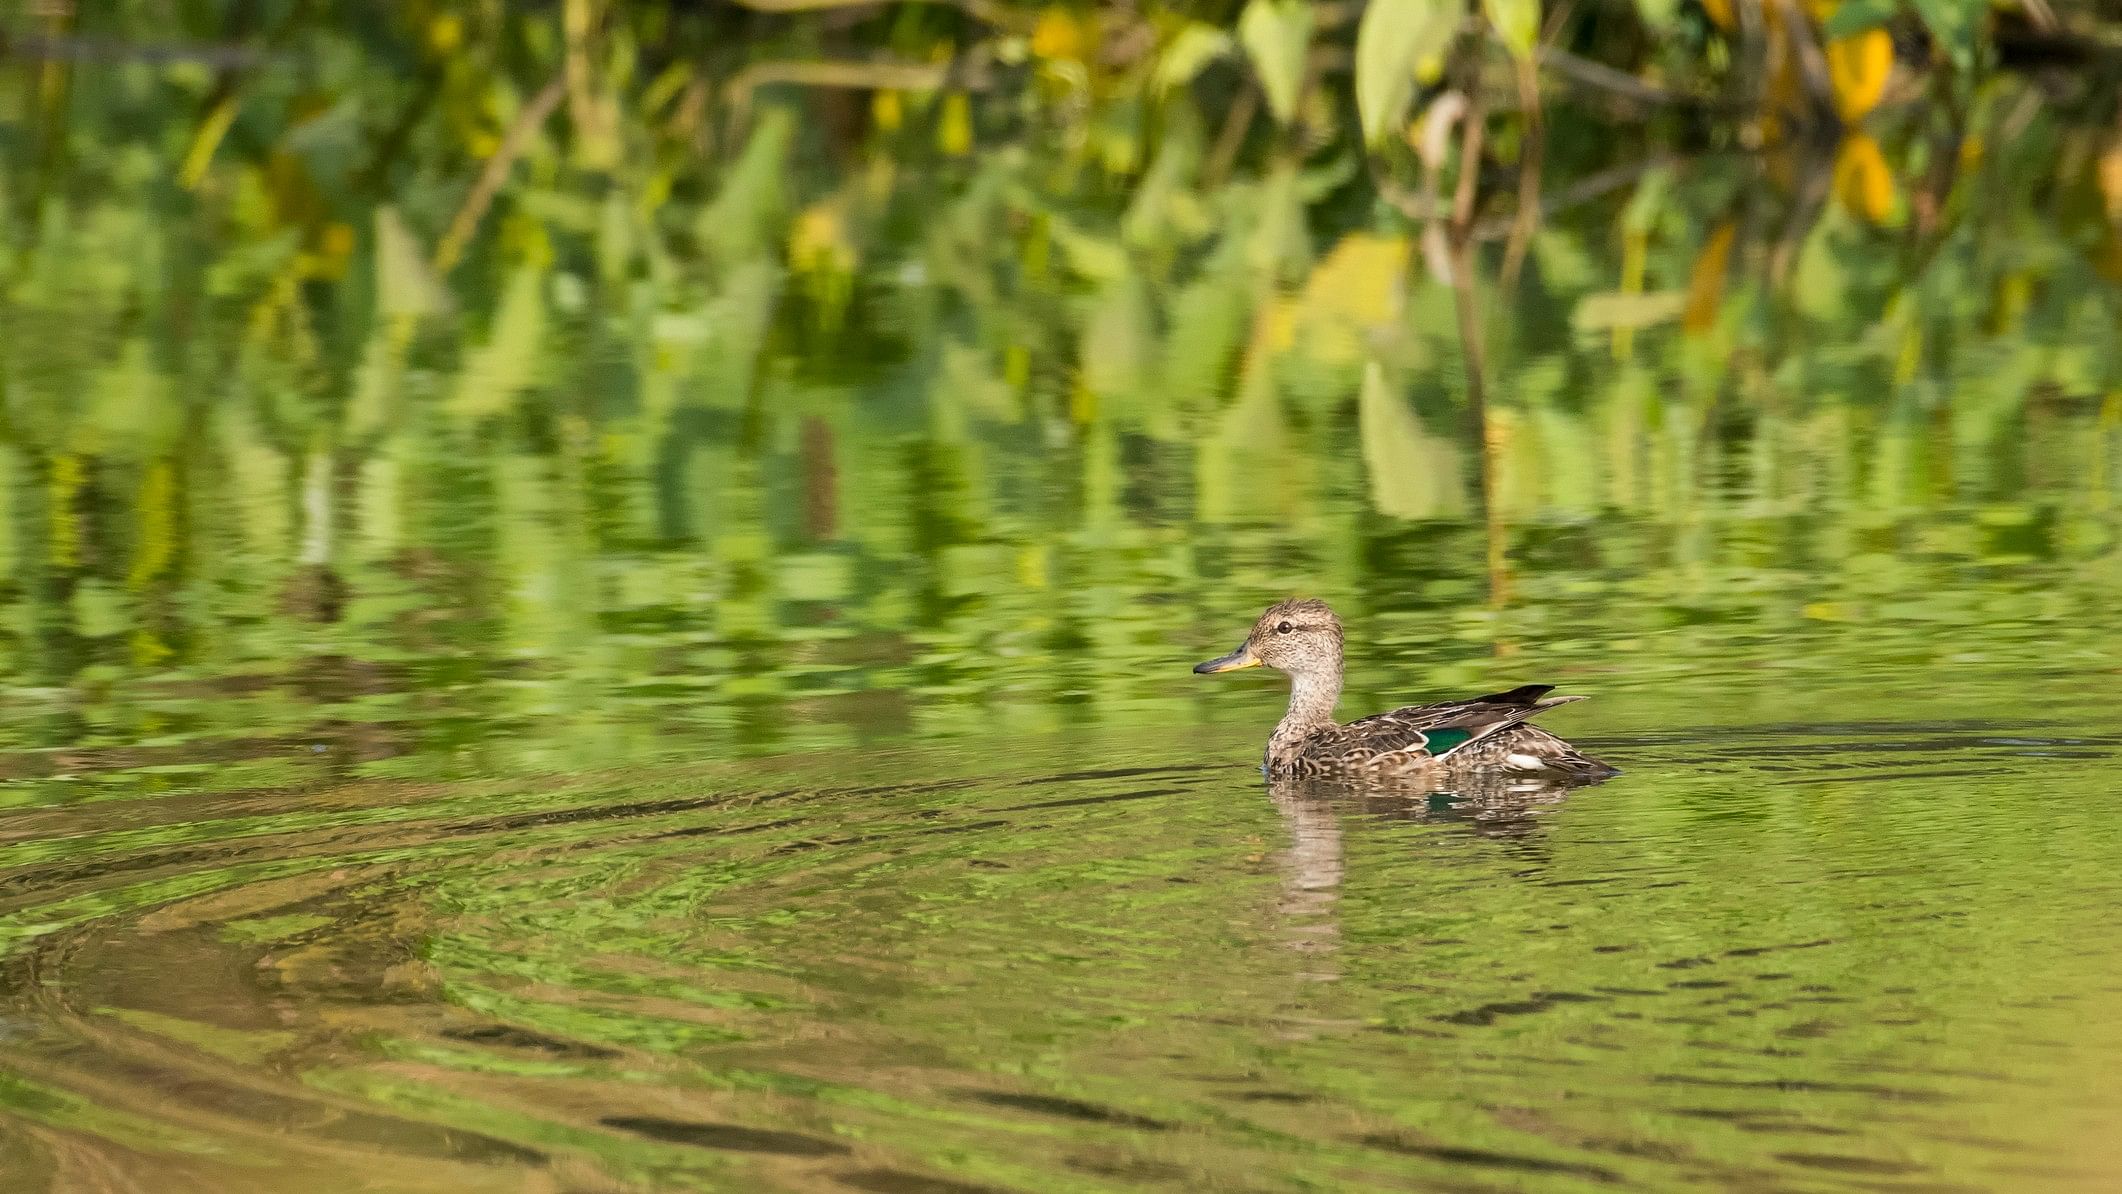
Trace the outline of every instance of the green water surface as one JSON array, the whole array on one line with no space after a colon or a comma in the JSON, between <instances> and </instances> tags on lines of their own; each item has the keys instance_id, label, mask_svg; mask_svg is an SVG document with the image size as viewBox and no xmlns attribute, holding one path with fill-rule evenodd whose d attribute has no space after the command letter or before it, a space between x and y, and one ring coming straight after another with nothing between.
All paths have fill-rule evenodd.
<instances>
[{"instance_id":1,"label":"green water surface","mask_svg":"<svg viewBox=\"0 0 2122 1194\"><path fill-rule=\"evenodd\" d=\"M635 137L614 167L537 136L458 264L432 252L521 91L505 75L406 77L354 26L279 45L285 60L244 74L224 143L201 146L216 77L181 56L0 64L0 1117L7 1191L536 1191L2107 1190L2122 1178L2122 316L2097 168L2106 140L2009 75L1966 97L1974 144L1937 144L1922 116L1884 118L1897 215L1836 183L1835 151L1742 151L1555 112L1550 186L1595 181L1539 227L1510 281L1500 239L1475 253L1484 353L1468 360L1458 292L1343 161L1267 155L1224 180L1201 174L1211 128L1175 121L1132 183L1036 134L961 155L915 140L835 148L800 97L764 98L699 167L696 141ZM1255 766L1282 692L1270 674L1190 675L1290 593L1328 598L1350 627L1348 714L1537 682L1593 697L1543 721L1625 771L1583 790L1387 792L1268 787ZM1942 153L1961 165L1940 209L1919 203Z\"/></svg>"}]
</instances>

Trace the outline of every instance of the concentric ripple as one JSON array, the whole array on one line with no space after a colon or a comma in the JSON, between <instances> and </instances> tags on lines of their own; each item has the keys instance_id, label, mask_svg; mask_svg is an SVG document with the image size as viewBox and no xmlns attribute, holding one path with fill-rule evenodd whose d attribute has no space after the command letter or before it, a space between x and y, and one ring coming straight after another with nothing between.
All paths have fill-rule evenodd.
<instances>
[{"instance_id":1,"label":"concentric ripple","mask_svg":"<svg viewBox=\"0 0 2122 1194\"><path fill-rule=\"evenodd\" d=\"M840 762L832 785L802 771L686 769L533 788L355 786L286 800L182 798L11 822L0 848L7 1054L0 1066L0 1168L26 1189L282 1190L287 1189L469 1190L838 1189L885 1191L1193 1189L2112 1188L2122 1101L2121 827L2108 811L2120 742L2093 731L1867 723L1601 742L1631 766L1624 780L1574 792L1340 794L1265 790L1245 767L1134 759L1091 768L1019 751L1007 772L904 754ZM859 769L918 782L848 782Z\"/></svg>"}]
</instances>

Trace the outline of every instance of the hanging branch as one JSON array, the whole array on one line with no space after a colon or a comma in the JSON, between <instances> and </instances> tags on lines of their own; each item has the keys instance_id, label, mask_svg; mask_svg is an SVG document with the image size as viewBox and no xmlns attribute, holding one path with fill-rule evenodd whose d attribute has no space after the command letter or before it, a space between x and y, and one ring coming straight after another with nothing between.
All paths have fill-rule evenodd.
<instances>
[{"instance_id":1,"label":"hanging branch","mask_svg":"<svg viewBox=\"0 0 2122 1194\"><path fill-rule=\"evenodd\" d=\"M1833 86L1828 65L1813 27L1795 0L1775 0L1788 43L1792 48L1806 87L1807 94L1817 112L1834 112Z\"/></svg>"},{"instance_id":2,"label":"hanging branch","mask_svg":"<svg viewBox=\"0 0 2122 1194\"><path fill-rule=\"evenodd\" d=\"M1575 55L1550 45L1541 45L1535 55L1540 66L1578 82L1623 98L1650 105L1672 105L1690 102L1690 97L1644 82L1636 76L1598 62Z\"/></svg>"},{"instance_id":3,"label":"hanging branch","mask_svg":"<svg viewBox=\"0 0 2122 1194\"><path fill-rule=\"evenodd\" d=\"M880 6L893 0L731 0L739 7L758 12L778 15L841 10ZM1015 14L993 0L933 0L945 6L957 8L971 16L995 27L1009 28L1021 23Z\"/></svg>"},{"instance_id":4,"label":"hanging branch","mask_svg":"<svg viewBox=\"0 0 2122 1194\"><path fill-rule=\"evenodd\" d=\"M537 129L542 126L567 93L565 77L556 77L519 110L496 150L485 162L480 174L435 249L432 263L438 275L446 275L458 262L516 161Z\"/></svg>"},{"instance_id":5,"label":"hanging branch","mask_svg":"<svg viewBox=\"0 0 2122 1194\"><path fill-rule=\"evenodd\" d=\"M1505 291L1515 290L1523 261L1540 219L1539 192L1545 145L1544 117L1540 102L1536 67L1530 58L1521 58L1514 62L1525 125L1516 211L1506 248L1501 280Z\"/></svg>"},{"instance_id":6,"label":"hanging branch","mask_svg":"<svg viewBox=\"0 0 2122 1194\"><path fill-rule=\"evenodd\" d=\"M992 83L987 71L987 49L983 46L954 61L941 64L900 61L848 61L818 60L757 62L743 68L723 86L729 128L741 128L749 112L752 95L762 87L779 84L832 88L917 91L936 91L951 88L968 91L985 91Z\"/></svg>"}]
</instances>

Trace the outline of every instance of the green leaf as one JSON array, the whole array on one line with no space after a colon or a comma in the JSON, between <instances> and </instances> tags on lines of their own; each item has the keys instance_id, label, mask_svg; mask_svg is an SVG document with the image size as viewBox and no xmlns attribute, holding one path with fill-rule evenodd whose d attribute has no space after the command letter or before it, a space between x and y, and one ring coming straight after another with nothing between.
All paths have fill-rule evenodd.
<instances>
[{"instance_id":1,"label":"green leaf","mask_svg":"<svg viewBox=\"0 0 2122 1194\"><path fill-rule=\"evenodd\" d=\"M1634 0L1639 17L1651 32L1661 34L1668 32L1677 18L1680 7L1680 0Z\"/></svg>"},{"instance_id":2,"label":"green leaf","mask_svg":"<svg viewBox=\"0 0 2122 1194\"><path fill-rule=\"evenodd\" d=\"M1610 292L1586 295L1578 301L1570 316L1571 327L1579 332L1604 331L1624 328L1638 330L1677 320L1685 310L1686 291L1671 290L1645 293Z\"/></svg>"},{"instance_id":3,"label":"green leaf","mask_svg":"<svg viewBox=\"0 0 2122 1194\"><path fill-rule=\"evenodd\" d=\"M544 272L534 266L519 267L505 285L486 343L468 353L449 404L451 411L471 421L499 414L510 409L519 393L535 381L541 361L540 348L547 322Z\"/></svg>"},{"instance_id":4,"label":"green leaf","mask_svg":"<svg viewBox=\"0 0 2122 1194\"><path fill-rule=\"evenodd\" d=\"M1273 114L1279 122L1286 124L1293 120L1304 76L1305 57L1312 26L1312 13L1306 0L1251 0L1238 25L1239 39L1251 58Z\"/></svg>"},{"instance_id":5,"label":"green leaf","mask_svg":"<svg viewBox=\"0 0 2122 1194\"><path fill-rule=\"evenodd\" d=\"M1898 6L1895 0L1844 0L1826 21L1822 31L1827 39L1837 39L1887 24L1896 14Z\"/></svg>"},{"instance_id":6,"label":"green leaf","mask_svg":"<svg viewBox=\"0 0 2122 1194\"><path fill-rule=\"evenodd\" d=\"M1155 88L1161 93L1189 84L1208 63L1229 54L1235 47L1230 34L1205 24L1193 21L1180 31L1165 48L1159 58L1154 74Z\"/></svg>"},{"instance_id":7,"label":"green leaf","mask_svg":"<svg viewBox=\"0 0 2122 1194\"><path fill-rule=\"evenodd\" d=\"M1049 230L1054 242L1062 248L1071 269L1084 278L1102 281L1110 281L1125 276L1129 271L1125 246L1113 239L1086 232L1058 216L1050 217Z\"/></svg>"},{"instance_id":8,"label":"green leaf","mask_svg":"<svg viewBox=\"0 0 2122 1194\"><path fill-rule=\"evenodd\" d=\"M1669 167L1661 167L1645 173L1624 207L1621 218L1623 226L1632 233L1648 234L1668 209L1668 200L1673 187L1673 173Z\"/></svg>"},{"instance_id":9,"label":"green leaf","mask_svg":"<svg viewBox=\"0 0 2122 1194\"><path fill-rule=\"evenodd\" d=\"M771 105L760 110L742 151L723 176L721 188L712 202L702 208L696 223L696 233L717 259L725 263L743 260L775 241L786 200L786 162L797 131L797 122L791 109Z\"/></svg>"},{"instance_id":10,"label":"green leaf","mask_svg":"<svg viewBox=\"0 0 2122 1194\"><path fill-rule=\"evenodd\" d=\"M1914 0L1914 6L1927 28L1958 67L1966 68L1972 64L1979 29L1987 7L1986 0Z\"/></svg>"},{"instance_id":11,"label":"green leaf","mask_svg":"<svg viewBox=\"0 0 2122 1194\"><path fill-rule=\"evenodd\" d=\"M1390 518L1411 521L1459 518L1466 516L1469 490L1459 447L1451 438L1433 433L1425 427L1404 389L1378 360L1368 361L1358 393L1358 434L1371 500L1378 512Z\"/></svg>"},{"instance_id":12,"label":"green leaf","mask_svg":"<svg viewBox=\"0 0 2122 1194\"><path fill-rule=\"evenodd\" d=\"M1366 142L1374 145L1399 126L1413 90L1416 70L1448 45L1463 11L1462 0L1372 0L1365 10L1358 30L1355 71L1357 104Z\"/></svg>"},{"instance_id":13,"label":"green leaf","mask_svg":"<svg viewBox=\"0 0 2122 1194\"><path fill-rule=\"evenodd\" d=\"M1483 0L1483 9L1490 23L1504 44L1514 56L1522 59L1531 56L1538 38L1540 26L1540 0Z\"/></svg>"},{"instance_id":14,"label":"green leaf","mask_svg":"<svg viewBox=\"0 0 2122 1194\"><path fill-rule=\"evenodd\" d=\"M377 312L385 316L422 316L441 310L448 304L448 295L431 269L414 235L404 224L393 207L386 205L375 208L374 216L376 241L375 258L376 280L375 287Z\"/></svg>"}]
</instances>

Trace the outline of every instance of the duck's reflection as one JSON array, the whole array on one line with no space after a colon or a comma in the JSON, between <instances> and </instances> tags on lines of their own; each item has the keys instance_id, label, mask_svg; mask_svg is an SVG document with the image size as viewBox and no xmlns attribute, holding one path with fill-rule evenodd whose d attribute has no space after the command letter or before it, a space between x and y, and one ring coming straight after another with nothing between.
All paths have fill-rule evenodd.
<instances>
[{"instance_id":1,"label":"duck's reflection","mask_svg":"<svg viewBox=\"0 0 2122 1194\"><path fill-rule=\"evenodd\" d=\"M1416 777L1392 787L1342 788L1330 797L1351 811L1377 821L1460 825L1483 837L1517 839L1530 837L1539 829L1542 815L1562 803L1570 792L1589 784L1548 778L1499 775Z\"/></svg>"},{"instance_id":2,"label":"duck's reflection","mask_svg":"<svg viewBox=\"0 0 2122 1194\"><path fill-rule=\"evenodd\" d=\"M1333 915L1343 877L1344 855L1339 809L1329 798L1289 781L1277 781L1270 786L1271 799L1288 827L1290 846L1282 855L1283 886L1277 909L1289 948L1311 957L1311 965L1299 976L1313 981L1332 981L1340 976L1331 957L1339 947L1339 923Z\"/></svg>"},{"instance_id":3,"label":"duck's reflection","mask_svg":"<svg viewBox=\"0 0 2122 1194\"><path fill-rule=\"evenodd\" d=\"M1536 835L1542 813L1560 804L1580 783L1505 775L1414 776L1397 779L1389 786L1353 787L1342 781L1276 779L1268 782L1269 797L1288 828L1289 846L1280 856L1283 882L1277 909L1289 949L1306 956L1307 964L1300 977L1313 981L1332 981L1340 976L1333 957L1340 944L1340 927L1335 912L1345 871L1343 816L1351 813L1360 820L1432 824L1457 823L1482 836L1520 842Z\"/></svg>"}]
</instances>

